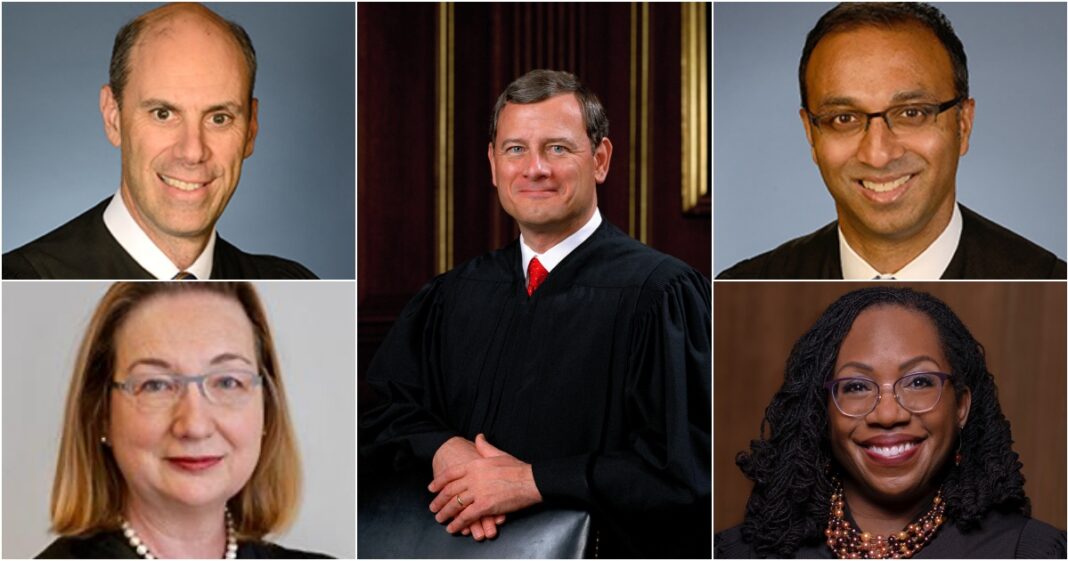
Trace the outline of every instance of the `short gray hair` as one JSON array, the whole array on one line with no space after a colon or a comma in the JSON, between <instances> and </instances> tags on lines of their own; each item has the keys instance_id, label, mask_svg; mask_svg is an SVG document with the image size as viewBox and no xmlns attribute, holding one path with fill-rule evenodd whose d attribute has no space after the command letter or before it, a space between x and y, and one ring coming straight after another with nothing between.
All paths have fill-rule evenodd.
<instances>
[{"instance_id":1,"label":"short gray hair","mask_svg":"<svg viewBox=\"0 0 1068 561\"><path fill-rule=\"evenodd\" d=\"M491 120L489 132L489 139L491 144L495 143L499 116L506 103L526 104L537 103L556 95L567 93L574 93L581 107L587 134L591 142L591 149L595 150L609 133L609 122L603 106L596 95L583 85L575 75L567 72L541 69L531 71L512 82L497 99Z\"/></svg>"}]
</instances>

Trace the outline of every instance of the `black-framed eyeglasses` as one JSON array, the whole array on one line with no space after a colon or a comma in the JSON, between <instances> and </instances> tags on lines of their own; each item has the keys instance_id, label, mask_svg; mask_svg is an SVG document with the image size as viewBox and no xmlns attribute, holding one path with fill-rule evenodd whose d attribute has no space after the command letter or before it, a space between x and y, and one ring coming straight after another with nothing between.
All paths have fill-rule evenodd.
<instances>
[{"instance_id":1,"label":"black-framed eyeglasses","mask_svg":"<svg viewBox=\"0 0 1068 561\"><path fill-rule=\"evenodd\" d=\"M159 372L130 374L124 381L111 381L111 387L123 391L133 398L139 409L153 411L170 408L184 396L188 385L195 384L204 398L211 404L229 408L238 408L248 403L255 393L255 388L263 384L264 376L248 370L227 370L214 371L194 376Z\"/></svg>"},{"instance_id":2,"label":"black-framed eyeglasses","mask_svg":"<svg viewBox=\"0 0 1068 561\"><path fill-rule=\"evenodd\" d=\"M875 410L882 396L882 388L889 386L896 400L901 407L912 413L925 413L935 408L939 402L946 380L952 378L951 374L939 372L918 372L903 376L891 384L880 384L868 378L856 377L841 378L830 381L823 385L829 392L838 410L844 415L851 417L863 417Z\"/></svg>"},{"instance_id":3,"label":"black-framed eyeglasses","mask_svg":"<svg viewBox=\"0 0 1068 561\"><path fill-rule=\"evenodd\" d=\"M943 103L911 103L894 106L880 112L869 113L853 110L835 110L820 114L814 114L806 108L811 123L822 132L830 135L842 137L851 136L868 130L871 120L878 117L883 118L890 130L898 135L905 135L922 130L935 122L938 115L959 104L966 98L962 95Z\"/></svg>"}]
</instances>

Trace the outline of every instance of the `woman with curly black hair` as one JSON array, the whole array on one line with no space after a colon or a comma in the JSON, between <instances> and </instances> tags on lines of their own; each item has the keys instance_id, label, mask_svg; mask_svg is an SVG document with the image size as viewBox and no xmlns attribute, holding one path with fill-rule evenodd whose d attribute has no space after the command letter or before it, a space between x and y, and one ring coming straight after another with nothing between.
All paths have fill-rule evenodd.
<instances>
[{"instance_id":1,"label":"woman with curly black hair","mask_svg":"<svg viewBox=\"0 0 1068 561\"><path fill-rule=\"evenodd\" d=\"M832 304L791 350L783 384L766 411L759 440L752 441L752 451L738 454L737 464L754 484L743 524L715 536L715 557L884 558L930 557L937 558L1065 558L1065 533L1030 517L1030 506L1008 423L998 403L997 390L980 345L950 308L933 296L904 288L880 286L851 291Z\"/></svg>"}]
</instances>

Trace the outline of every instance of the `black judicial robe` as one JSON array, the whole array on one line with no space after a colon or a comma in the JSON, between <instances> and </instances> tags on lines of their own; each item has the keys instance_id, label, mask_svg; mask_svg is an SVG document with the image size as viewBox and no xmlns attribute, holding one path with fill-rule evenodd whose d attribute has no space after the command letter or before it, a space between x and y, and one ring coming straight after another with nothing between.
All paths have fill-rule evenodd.
<instances>
[{"instance_id":1,"label":"black judicial robe","mask_svg":"<svg viewBox=\"0 0 1068 561\"><path fill-rule=\"evenodd\" d=\"M120 531L98 533L83 537L61 537L57 539L44 550L35 557L41 559L141 559ZM331 558L323 554L290 549L265 541L238 541L237 559L282 559Z\"/></svg>"},{"instance_id":2,"label":"black judicial robe","mask_svg":"<svg viewBox=\"0 0 1068 561\"><path fill-rule=\"evenodd\" d=\"M49 233L2 256L2 279L155 279L134 260L111 234L104 223L103 215L111 197ZM310 270L293 261L269 255L256 255L245 253L217 235L213 259L212 280L231 279L310 279L317 278Z\"/></svg>"},{"instance_id":3,"label":"black judicial robe","mask_svg":"<svg viewBox=\"0 0 1068 561\"><path fill-rule=\"evenodd\" d=\"M991 559L1066 559L1066 543L1065 532L1040 521L1015 513L1003 513L992 511L985 515L977 529L964 534L952 521L948 521L935 535L933 539L912 558L920 559L986 558ZM742 538L740 525L715 535L715 558L755 558L755 553ZM816 536L797 551L795 558L817 559L834 557L831 550L825 543L825 537Z\"/></svg>"},{"instance_id":4,"label":"black judicial robe","mask_svg":"<svg viewBox=\"0 0 1068 561\"><path fill-rule=\"evenodd\" d=\"M1065 280L1067 271L1066 263L1047 250L961 205L963 225L959 245L941 279L1054 279ZM775 249L738 263L718 275L716 279L842 279L837 226L836 220L811 234L786 242Z\"/></svg>"},{"instance_id":5,"label":"black judicial robe","mask_svg":"<svg viewBox=\"0 0 1068 561\"><path fill-rule=\"evenodd\" d=\"M363 415L361 431L374 439L363 455L385 454L394 467L408 458L428 467L438 447L453 435L473 439L481 431L493 445L532 465L534 478L547 506L575 507L591 511L606 556L709 557L711 553L711 438L710 286L708 280L683 262L646 247L606 222L556 267L531 298L526 293L518 241L462 265L430 282L406 307L369 366L368 381L385 403Z\"/></svg>"}]
</instances>

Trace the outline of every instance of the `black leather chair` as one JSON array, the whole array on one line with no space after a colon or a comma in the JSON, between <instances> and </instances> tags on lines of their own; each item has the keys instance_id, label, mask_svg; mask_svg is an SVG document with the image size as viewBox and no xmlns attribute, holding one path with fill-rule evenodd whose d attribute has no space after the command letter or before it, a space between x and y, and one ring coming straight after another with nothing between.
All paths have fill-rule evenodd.
<instances>
[{"instance_id":1,"label":"black leather chair","mask_svg":"<svg viewBox=\"0 0 1068 561\"><path fill-rule=\"evenodd\" d=\"M436 522L428 507L434 495L425 489L432 478L429 473L409 471L384 475L361 475L357 519L357 557L362 559L373 558L583 558L590 534L590 515L582 511L548 509L537 507L509 514L496 539L477 542L469 536L451 535L445 531L445 526Z\"/></svg>"}]
</instances>

